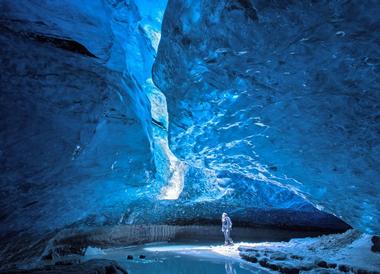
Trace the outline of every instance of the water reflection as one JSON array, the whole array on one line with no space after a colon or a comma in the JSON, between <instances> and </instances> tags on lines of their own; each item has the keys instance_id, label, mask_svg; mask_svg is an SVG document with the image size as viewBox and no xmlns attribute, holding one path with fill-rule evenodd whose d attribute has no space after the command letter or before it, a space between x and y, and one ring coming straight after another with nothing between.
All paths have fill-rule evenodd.
<instances>
[{"instance_id":1,"label":"water reflection","mask_svg":"<svg viewBox=\"0 0 380 274\"><path fill-rule=\"evenodd\" d=\"M96 259L108 259L115 260L131 274L144 274L148 273L161 274L228 274L265 274L269 272L258 269L254 266L243 262L239 264L239 260L230 258L212 251L209 245L194 245L176 244L159 244L120 248L112 248L103 250L93 249L89 249L86 253L85 260ZM143 260L139 258L140 254L146 256ZM127 259L128 255L132 256L133 260Z\"/></svg>"},{"instance_id":2,"label":"water reflection","mask_svg":"<svg viewBox=\"0 0 380 274\"><path fill-rule=\"evenodd\" d=\"M225 263L225 268L226 274L235 274L237 273L232 263L228 262Z\"/></svg>"}]
</instances>

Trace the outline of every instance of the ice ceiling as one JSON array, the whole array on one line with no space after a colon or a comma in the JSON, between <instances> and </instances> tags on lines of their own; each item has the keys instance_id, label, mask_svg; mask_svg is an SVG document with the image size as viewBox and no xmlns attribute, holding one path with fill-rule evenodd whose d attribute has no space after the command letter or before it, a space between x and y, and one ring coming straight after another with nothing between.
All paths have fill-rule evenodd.
<instances>
[{"instance_id":1,"label":"ice ceiling","mask_svg":"<svg viewBox=\"0 0 380 274\"><path fill-rule=\"evenodd\" d=\"M304 226L341 227L342 223L310 205L332 213L362 231L380 233L379 166L379 30L378 1L278 1L221 0L193 1L64 0L0 0L0 40L1 84L0 105L1 231L49 230L73 224L99 225L121 223L183 223L218 220L221 211L228 211L236 220L256 224L284 224Z\"/></svg>"}]
</instances>

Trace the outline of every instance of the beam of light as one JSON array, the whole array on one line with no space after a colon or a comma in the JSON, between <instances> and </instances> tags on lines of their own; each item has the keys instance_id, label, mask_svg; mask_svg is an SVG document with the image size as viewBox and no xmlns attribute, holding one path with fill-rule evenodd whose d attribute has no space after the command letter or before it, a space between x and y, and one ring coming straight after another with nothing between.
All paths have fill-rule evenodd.
<instances>
[{"instance_id":1,"label":"beam of light","mask_svg":"<svg viewBox=\"0 0 380 274\"><path fill-rule=\"evenodd\" d=\"M184 185L185 164L178 160L169 148L166 139L165 141L161 140L160 144L161 144L163 151L167 158L169 163L168 165L169 173L168 184L161 188L161 193L158 199L167 200L174 200L178 199L183 189Z\"/></svg>"},{"instance_id":2,"label":"beam of light","mask_svg":"<svg viewBox=\"0 0 380 274\"><path fill-rule=\"evenodd\" d=\"M154 150L154 159L156 167L156 179L158 185L163 185L158 196L158 199L163 200L175 200L179 198L184 186L184 177L186 165L175 156L168 146L168 140L167 131L169 124L169 120L165 95L154 85L152 79L148 79L145 84L144 89L147 93L149 99L151 103L151 114L153 119L159 122L153 128L153 139L155 147Z\"/></svg>"}]
</instances>

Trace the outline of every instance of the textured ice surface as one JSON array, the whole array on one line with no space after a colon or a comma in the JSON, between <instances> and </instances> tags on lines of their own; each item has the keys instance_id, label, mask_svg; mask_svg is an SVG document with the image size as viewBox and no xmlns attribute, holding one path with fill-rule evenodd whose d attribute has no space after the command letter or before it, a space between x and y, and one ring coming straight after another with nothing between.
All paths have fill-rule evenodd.
<instances>
[{"instance_id":1,"label":"textured ice surface","mask_svg":"<svg viewBox=\"0 0 380 274\"><path fill-rule=\"evenodd\" d=\"M283 194L274 185L286 186L320 208L335 214L362 231L379 233L380 191L378 162L380 157L379 115L379 1L224 1L209 0L205 1L169 1L164 19L162 37L154 67L154 81L166 96L170 118L170 146L177 157L198 168L206 179L230 194L229 199L235 203L257 204L264 195L277 206L283 202L277 196ZM200 199L215 199L215 195L205 190ZM286 199L287 204L297 199Z\"/></svg>"},{"instance_id":2,"label":"textured ice surface","mask_svg":"<svg viewBox=\"0 0 380 274\"><path fill-rule=\"evenodd\" d=\"M374 180L379 173L374 161L378 158L377 110L375 88L378 83L377 47L373 46L376 33L375 8L369 8L362 4L301 3L232 1L171 1L167 10L153 80L151 72L161 34L161 24L167 1L75 0L0 0L0 116L0 208L1 232L51 230L72 224L102 225L120 223L162 223L179 224L219 222L221 212L228 211L236 223L338 228L343 226L336 219L317 210L293 191L337 214L357 227L368 231L377 225L379 205L374 196L380 191Z\"/></svg>"},{"instance_id":3,"label":"textured ice surface","mask_svg":"<svg viewBox=\"0 0 380 274\"><path fill-rule=\"evenodd\" d=\"M222 211L228 210L235 216L235 220L266 224L280 224L334 227L338 224L334 219L317 211L291 192L260 180L255 181L226 167L224 178L211 167L200 165L190 159L196 154L184 158L180 150L176 150L186 161L180 161L169 148L167 139L169 127L175 130L176 126L170 127L165 97L151 80L151 70L161 33L161 22L166 5L165 1L23 1L4 1L0 2L1 19L1 109L1 148L1 229L5 232L9 231L54 229L76 222L101 225L111 223L156 223L181 221L187 223L197 220L218 220ZM177 142L175 149L184 144L186 138ZM209 120L219 117L206 112ZM178 123L175 112L172 119ZM187 150L191 143L182 146ZM307 217L310 212L314 212L311 218Z\"/></svg>"},{"instance_id":4,"label":"textured ice surface","mask_svg":"<svg viewBox=\"0 0 380 274\"><path fill-rule=\"evenodd\" d=\"M0 1L1 88L0 111L2 118L0 124L1 195L0 199L2 230L51 229L85 219L90 223L104 224L111 220L118 220L131 201L136 198L137 192L152 183L157 169L154 162L152 125L150 101L144 89L145 82L150 76L156 46L166 1L158 1L91 1Z\"/></svg>"}]
</instances>

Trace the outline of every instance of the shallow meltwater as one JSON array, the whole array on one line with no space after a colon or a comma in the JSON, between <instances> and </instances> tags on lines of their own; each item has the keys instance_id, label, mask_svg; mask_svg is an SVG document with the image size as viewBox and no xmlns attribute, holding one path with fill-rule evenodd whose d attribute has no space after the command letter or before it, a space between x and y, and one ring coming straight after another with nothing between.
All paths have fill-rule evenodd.
<instances>
[{"instance_id":1,"label":"shallow meltwater","mask_svg":"<svg viewBox=\"0 0 380 274\"><path fill-rule=\"evenodd\" d=\"M230 247L203 243L190 244L168 243L156 243L152 244L128 247L104 249L90 248L86 251L85 260L96 259L110 259L116 261L131 274L144 274L148 273L161 274L191 274L195 273L200 274L235 274L258 273L271 273L258 268L243 260L239 257L237 249L238 245Z\"/></svg>"}]
</instances>

